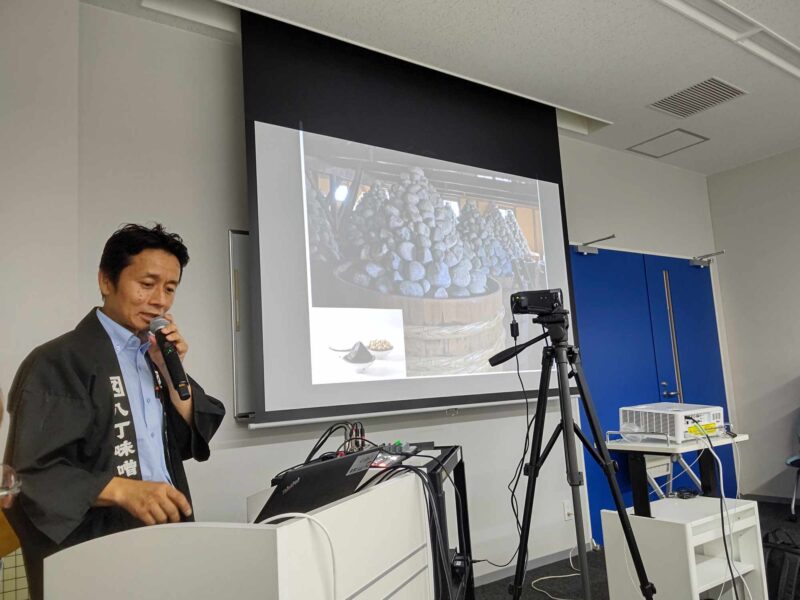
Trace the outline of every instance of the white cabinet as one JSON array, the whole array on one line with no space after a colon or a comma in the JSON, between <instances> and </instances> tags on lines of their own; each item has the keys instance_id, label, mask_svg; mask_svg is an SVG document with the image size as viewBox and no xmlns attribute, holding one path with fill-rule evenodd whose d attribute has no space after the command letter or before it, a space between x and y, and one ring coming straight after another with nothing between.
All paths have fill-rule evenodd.
<instances>
[{"instance_id":1,"label":"white cabinet","mask_svg":"<svg viewBox=\"0 0 800 600\"><path fill-rule=\"evenodd\" d=\"M719 498L700 496L692 499L665 498L651 503L652 518L636 516L629 508L630 520L649 579L656 586L656 599L681 600L716 599L720 593L720 585L726 586L722 598L726 600L734 599L722 536ZM750 592L745 591L743 583L738 583L739 599L767 600L767 592L757 502L726 498L728 513L725 523L726 537L737 581L740 575ZM642 598L630 553L627 547L617 513L613 511L601 510L610 600L638 600Z\"/></svg>"}]
</instances>

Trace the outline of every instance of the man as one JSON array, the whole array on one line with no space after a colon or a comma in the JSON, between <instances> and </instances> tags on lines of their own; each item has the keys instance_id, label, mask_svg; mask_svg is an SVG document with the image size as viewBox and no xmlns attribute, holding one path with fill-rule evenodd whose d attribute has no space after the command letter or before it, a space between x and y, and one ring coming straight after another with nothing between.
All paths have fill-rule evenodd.
<instances>
[{"instance_id":1,"label":"man","mask_svg":"<svg viewBox=\"0 0 800 600\"><path fill-rule=\"evenodd\" d=\"M103 249L98 278L104 306L93 310L71 331L35 349L20 366L9 394L10 429L5 461L18 471L23 488L7 515L21 541L32 600L42 599L42 560L56 551L104 535L144 525L192 520L191 500L182 461L191 457L204 462L209 456L209 442L225 414L224 407L190 378L191 398L182 401L171 383L162 354L149 331L150 320L162 315L171 323L161 331L175 346L182 361L189 347L169 312L189 256L179 235L167 233L160 224L151 228L130 224L113 233Z\"/></svg>"}]
</instances>

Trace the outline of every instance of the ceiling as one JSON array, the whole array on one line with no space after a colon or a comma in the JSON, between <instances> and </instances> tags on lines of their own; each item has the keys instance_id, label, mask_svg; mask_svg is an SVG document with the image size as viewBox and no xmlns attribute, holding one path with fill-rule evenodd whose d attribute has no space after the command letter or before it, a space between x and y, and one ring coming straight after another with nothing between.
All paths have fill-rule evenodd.
<instances>
[{"instance_id":1,"label":"ceiling","mask_svg":"<svg viewBox=\"0 0 800 600\"><path fill-rule=\"evenodd\" d=\"M656 160L708 175L800 147L800 80L654 0L403 0L238 0L230 3L420 63L606 121L612 124L585 135L567 134L606 147L623 150L680 127L709 140ZM683 120L648 108L648 104L714 76L749 93ZM731 5L796 45L800 45L800 4L795 0L726 0Z\"/></svg>"},{"instance_id":2,"label":"ceiling","mask_svg":"<svg viewBox=\"0 0 800 600\"><path fill-rule=\"evenodd\" d=\"M708 140L653 160L705 174L716 173L800 147L800 79L654 0L219 0L405 59L538 100L600 121L585 128L586 135L573 132L582 128L580 121L566 135L625 152L637 145L677 129ZM744 95L686 118L678 118L647 107L651 103L713 77L746 91ZM796 0L712 0L726 3L795 45L800 47L800 2ZM138 0L141 6L171 5L197 8L197 0ZM84 0L92 3L121 6L133 4L135 0Z\"/></svg>"}]
</instances>

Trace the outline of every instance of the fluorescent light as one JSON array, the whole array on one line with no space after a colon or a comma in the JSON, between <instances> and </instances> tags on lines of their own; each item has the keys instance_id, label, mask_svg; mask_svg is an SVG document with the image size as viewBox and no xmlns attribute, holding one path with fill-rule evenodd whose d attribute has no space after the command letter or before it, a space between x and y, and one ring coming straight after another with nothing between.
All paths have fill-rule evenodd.
<instances>
[{"instance_id":1,"label":"fluorescent light","mask_svg":"<svg viewBox=\"0 0 800 600\"><path fill-rule=\"evenodd\" d=\"M679 0L673 4L683 4L692 10L693 14L711 23L715 23L739 34L745 33L754 26L751 19L737 10L713 0Z\"/></svg>"},{"instance_id":2,"label":"fluorescent light","mask_svg":"<svg viewBox=\"0 0 800 600\"><path fill-rule=\"evenodd\" d=\"M742 48L780 68L795 77L800 78L800 48L767 27L722 0L657 0L658 2L710 30L724 37Z\"/></svg>"}]
</instances>

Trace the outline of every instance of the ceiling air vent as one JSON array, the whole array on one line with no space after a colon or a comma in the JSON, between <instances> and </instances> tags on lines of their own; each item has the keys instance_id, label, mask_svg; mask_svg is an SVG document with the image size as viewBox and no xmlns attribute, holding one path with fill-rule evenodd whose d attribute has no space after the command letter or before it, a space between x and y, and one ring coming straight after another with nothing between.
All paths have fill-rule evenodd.
<instances>
[{"instance_id":1,"label":"ceiling air vent","mask_svg":"<svg viewBox=\"0 0 800 600\"><path fill-rule=\"evenodd\" d=\"M744 91L716 78L711 78L657 101L647 106L680 118L685 118L746 94Z\"/></svg>"}]
</instances>

